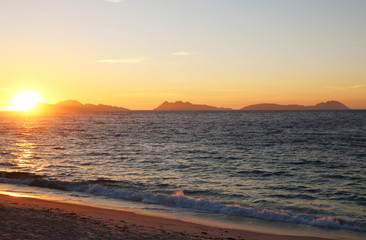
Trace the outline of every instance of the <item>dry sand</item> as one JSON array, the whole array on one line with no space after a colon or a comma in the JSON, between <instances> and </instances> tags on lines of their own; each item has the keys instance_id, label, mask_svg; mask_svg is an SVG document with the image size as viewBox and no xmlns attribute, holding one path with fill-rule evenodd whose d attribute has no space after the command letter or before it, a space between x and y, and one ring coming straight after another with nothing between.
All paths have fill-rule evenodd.
<instances>
[{"instance_id":1,"label":"dry sand","mask_svg":"<svg viewBox=\"0 0 366 240\"><path fill-rule=\"evenodd\" d=\"M317 237L275 235L251 232L247 231L212 227L182 221L150 216L141 215L126 211L113 210L81 205L51 201L42 200L33 198L15 197L0 194L0 239L49 239L53 240L60 239L234 239L257 240L315 240L326 239Z\"/></svg>"}]
</instances>

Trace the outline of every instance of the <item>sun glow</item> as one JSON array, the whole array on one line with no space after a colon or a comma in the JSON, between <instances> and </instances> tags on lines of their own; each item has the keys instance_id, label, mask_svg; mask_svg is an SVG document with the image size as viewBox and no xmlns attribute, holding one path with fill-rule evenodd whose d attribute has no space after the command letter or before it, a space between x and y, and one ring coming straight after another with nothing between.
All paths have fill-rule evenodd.
<instances>
[{"instance_id":1,"label":"sun glow","mask_svg":"<svg viewBox=\"0 0 366 240\"><path fill-rule=\"evenodd\" d=\"M7 109L9 111L28 111L33 109L37 104L37 103L41 101L41 97L35 92L29 91L23 91L19 93L18 93L11 104Z\"/></svg>"},{"instance_id":2,"label":"sun glow","mask_svg":"<svg viewBox=\"0 0 366 240\"><path fill-rule=\"evenodd\" d=\"M14 197L30 197L28 196L20 193L10 192L4 191L0 191L0 194L5 195L11 196Z\"/></svg>"}]
</instances>

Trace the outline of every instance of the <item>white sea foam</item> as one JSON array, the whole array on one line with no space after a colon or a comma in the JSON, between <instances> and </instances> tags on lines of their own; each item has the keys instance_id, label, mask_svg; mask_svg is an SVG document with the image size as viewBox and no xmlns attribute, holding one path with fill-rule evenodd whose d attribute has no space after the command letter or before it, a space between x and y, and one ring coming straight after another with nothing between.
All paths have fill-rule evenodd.
<instances>
[{"instance_id":1,"label":"white sea foam","mask_svg":"<svg viewBox=\"0 0 366 240\"><path fill-rule=\"evenodd\" d=\"M88 193L93 195L143 203L144 204L154 204L194 211L202 211L208 213L219 214L233 216L251 217L266 220L284 222L339 229L353 230L357 231L366 232L365 224L356 222L341 220L343 219L324 216L315 217L305 214L296 214L289 211L280 210L257 209L249 207L245 207L238 204L224 204L218 201L214 201L201 198L194 198L184 195L183 191L178 191L171 195L132 191L114 187L110 187L100 184L94 184L83 182L71 182L56 180L49 180L36 175L31 174L27 175L26 173L10 174L10 178L7 178L7 173L0 173L0 182L15 184L21 184L45 188L49 188L67 191Z\"/></svg>"}]
</instances>

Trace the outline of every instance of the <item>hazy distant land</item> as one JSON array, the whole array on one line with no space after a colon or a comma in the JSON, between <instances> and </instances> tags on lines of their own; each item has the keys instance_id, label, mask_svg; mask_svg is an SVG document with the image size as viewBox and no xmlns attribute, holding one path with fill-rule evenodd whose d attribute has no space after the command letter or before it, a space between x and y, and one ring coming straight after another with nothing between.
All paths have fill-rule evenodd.
<instances>
[{"instance_id":1,"label":"hazy distant land","mask_svg":"<svg viewBox=\"0 0 366 240\"><path fill-rule=\"evenodd\" d=\"M349 110L349 108L342 103L335 101L329 101L325 102L319 103L313 106L307 106L291 104L292 105L283 105L267 103L257 104L248 106L239 110ZM196 104L193 104L189 102L184 102L180 101L172 102L165 101L161 105L154 109L155 110L165 111L170 110L178 111L181 110L234 110L230 108L221 108L213 106Z\"/></svg>"},{"instance_id":2,"label":"hazy distant land","mask_svg":"<svg viewBox=\"0 0 366 240\"><path fill-rule=\"evenodd\" d=\"M193 104L189 102L181 102L183 101L170 102L166 101L161 104L161 105L154 109L155 110L166 111L173 110L177 111L193 110L198 110L202 111L207 110L232 110L234 109L228 108L222 108L206 105L197 104Z\"/></svg>"},{"instance_id":3,"label":"hazy distant land","mask_svg":"<svg viewBox=\"0 0 366 240\"><path fill-rule=\"evenodd\" d=\"M96 112L109 112L132 111L126 108L101 104L96 105L94 104L83 104L76 100L65 100L67 101L62 101L55 104L39 103L34 110L35 112L56 113L54 114L84 113L86 114ZM340 102L336 101L328 101L319 103L313 106L308 106L292 104L288 105L283 105L271 103L265 103L250 105L239 109L239 111L256 111L267 110L271 111L284 110L351 110L347 106ZM213 111L233 110L235 109L212 106L203 104L192 104L194 103L180 101L172 102L165 101L153 110L158 111Z\"/></svg>"},{"instance_id":4,"label":"hazy distant land","mask_svg":"<svg viewBox=\"0 0 366 240\"><path fill-rule=\"evenodd\" d=\"M267 103L260 104L250 105L241 109L242 110L351 110L345 105L337 101L329 101L325 102L322 102L317 104L313 106L307 106L291 104L292 105L283 105Z\"/></svg>"},{"instance_id":5,"label":"hazy distant land","mask_svg":"<svg viewBox=\"0 0 366 240\"><path fill-rule=\"evenodd\" d=\"M96 105L92 104L83 104L75 100L65 100L67 101L62 101L55 104L40 103L36 106L35 111L45 112L58 113L80 113L101 112L107 112L126 111L130 111L130 110L126 108L101 104Z\"/></svg>"}]
</instances>

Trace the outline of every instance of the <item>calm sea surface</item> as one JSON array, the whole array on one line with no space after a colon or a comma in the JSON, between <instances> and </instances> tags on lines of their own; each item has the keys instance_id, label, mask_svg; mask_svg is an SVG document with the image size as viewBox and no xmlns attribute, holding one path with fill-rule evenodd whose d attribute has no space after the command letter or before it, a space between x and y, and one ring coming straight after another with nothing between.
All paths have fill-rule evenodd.
<instances>
[{"instance_id":1,"label":"calm sea surface","mask_svg":"<svg viewBox=\"0 0 366 240\"><path fill-rule=\"evenodd\" d=\"M203 214L249 218L316 226L329 229L345 229L358 232L366 232L366 111L313 111L255 112L227 111L223 112L146 112L109 113L84 116L51 116L37 117L0 114L0 184L17 187L30 186L35 191L45 189L86 198L103 197L117 201L143 204L147 208L164 208Z\"/></svg>"}]
</instances>

